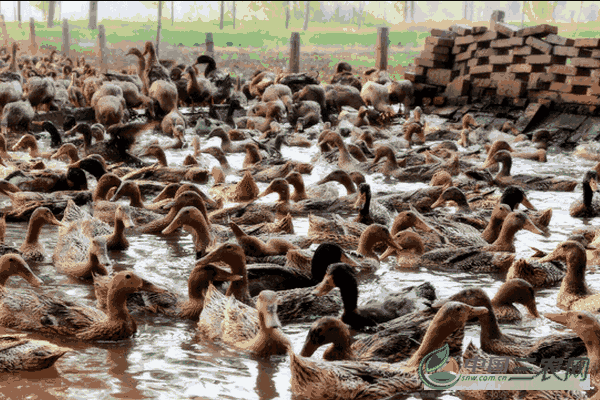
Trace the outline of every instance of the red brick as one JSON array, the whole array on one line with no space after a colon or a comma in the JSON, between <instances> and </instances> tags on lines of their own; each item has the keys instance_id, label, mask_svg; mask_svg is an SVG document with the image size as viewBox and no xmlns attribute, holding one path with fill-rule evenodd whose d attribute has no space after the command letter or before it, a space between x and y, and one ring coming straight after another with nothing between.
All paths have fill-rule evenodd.
<instances>
[{"instance_id":1,"label":"red brick","mask_svg":"<svg viewBox=\"0 0 600 400\"><path fill-rule=\"evenodd\" d=\"M430 32L431 36L444 38L451 39L455 39L457 35L455 34L457 33L447 30L440 29L436 28L432 28Z\"/></svg>"},{"instance_id":2,"label":"red brick","mask_svg":"<svg viewBox=\"0 0 600 400\"><path fill-rule=\"evenodd\" d=\"M426 67L420 66L416 66L415 69L415 73L416 75L420 75L425 76L427 73L428 68Z\"/></svg>"},{"instance_id":3,"label":"red brick","mask_svg":"<svg viewBox=\"0 0 600 400\"><path fill-rule=\"evenodd\" d=\"M540 81L547 82L552 82L555 80L556 76L555 74L549 73L540 73Z\"/></svg>"},{"instance_id":4,"label":"red brick","mask_svg":"<svg viewBox=\"0 0 600 400\"><path fill-rule=\"evenodd\" d=\"M433 98L433 104L436 106L443 106L445 102L445 97L441 96L437 96Z\"/></svg>"},{"instance_id":5,"label":"red brick","mask_svg":"<svg viewBox=\"0 0 600 400\"><path fill-rule=\"evenodd\" d=\"M472 33L473 28L470 26L462 24L455 24L450 27L451 31L456 33L456 35L460 36L464 36L471 35Z\"/></svg>"},{"instance_id":6,"label":"red brick","mask_svg":"<svg viewBox=\"0 0 600 400\"><path fill-rule=\"evenodd\" d=\"M534 50L529 46L524 46L522 47L518 47L511 50L511 54L518 55L522 55L527 56L533 54L532 50Z\"/></svg>"},{"instance_id":7,"label":"red brick","mask_svg":"<svg viewBox=\"0 0 600 400\"><path fill-rule=\"evenodd\" d=\"M455 58L455 62L466 61L472 58L473 54L473 52L469 51L467 51L456 55Z\"/></svg>"},{"instance_id":8,"label":"red brick","mask_svg":"<svg viewBox=\"0 0 600 400\"><path fill-rule=\"evenodd\" d=\"M551 83L542 81L541 78L542 73L533 73L529 76L527 88L530 89L549 89Z\"/></svg>"},{"instance_id":9,"label":"red brick","mask_svg":"<svg viewBox=\"0 0 600 400\"><path fill-rule=\"evenodd\" d=\"M496 88L497 86L497 82L490 79L484 78L474 78L471 83L473 87L484 88Z\"/></svg>"},{"instance_id":10,"label":"red brick","mask_svg":"<svg viewBox=\"0 0 600 400\"><path fill-rule=\"evenodd\" d=\"M596 96L600 95L600 85L597 83L588 88L587 93L588 96Z\"/></svg>"},{"instance_id":11,"label":"red brick","mask_svg":"<svg viewBox=\"0 0 600 400\"><path fill-rule=\"evenodd\" d=\"M578 47L597 48L600 48L600 39L596 38L577 38L579 39L575 39L574 47Z\"/></svg>"},{"instance_id":12,"label":"red brick","mask_svg":"<svg viewBox=\"0 0 600 400\"><path fill-rule=\"evenodd\" d=\"M566 84L568 84L576 86L584 86L591 87L597 81L590 77L586 76L568 76L565 81Z\"/></svg>"},{"instance_id":13,"label":"red brick","mask_svg":"<svg viewBox=\"0 0 600 400\"><path fill-rule=\"evenodd\" d=\"M456 38L454 44L457 45L463 45L470 44L475 42L475 38L471 35L467 35L469 36L460 36Z\"/></svg>"},{"instance_id":14,"label":"red brick","mask_svg":"<svg viewBox=\"0 0 600 400\"><path fill-rule=\"evenodd\" d=\"M489 59L490 64L498 64L505 65L512 64L514 60L514 55L504 55L502 56L490 56Z\"/></svg>"},{"instance_id":15,"label":"red brick","mask_svg":"<svg viewBox=\"0 0 600 400\"><path fill-rule=\"evenodd\" d=\"M422 58L434 61L438 61L447 62L449 59L449 55L445 54L439 54L430 52L426 52L424 51L422 52L421 52L419 57Z\"/></svg>"},{"instance_id":16,"label":"red brick","mask_svg":"<svg viewBox=\"0 0 600 400\"><path fill-rule=\"evenodd\" d=\"M452 70L446 69L429 69L427 72L427 83L430 84L442 86L447 86L451 81Z\"/></svg>"},{"instance_id":17,"label":"red brick","mask_svg":"<svg viewBox=\"0 0 600 400\"><path fill-rule=\"evenodd\" d=\"M519 30L519 28L513 25L507 24L508 23L497 22L495 25L495 31L499 33L508 37L512 37L517 35L516 34Z\"/></svg>"},{"instance_id":18,"label":"red brick","mask_svg":"<svg viewBox=\"0 0 600 400\"><path fill-rule=\"evenodd\" d=\"M600 58L600 50L595 49L597 50L592 50L591 54L590 55L591 57L596 59Z\"/></svg>"},{"instance_id":19,"label":"red brick","mask_svg":"<svg viewBox=\"0 0 600 400\"><path fill-rule=\"evenodd\" d=\"M510 66L509 67L509 71L515 73L526 73L539 72L543 72L544 68L544 66L543 65L535 64L514 64Z\"/></svg>"},{"instance_id":20,"label":"red brick","mask_svg":"<svg viewBox=\"0 0 600 400\"><path fill-rule=\"evenodd\" d=\"M452 47L454 44L454 40L446 38L443 38L430 36L426 38L426 44L432 44L438 46Z\"/></svg>"},{"instance_id":21,"label":"red brick","mask_svg":"<svg viewBox=\"0 0 600 400\"><path fill-rule=\"evenodd\" d=\"M476 51L478 49L478 45L475 41L475 43L471 43L467 48L466 50L469 51Z\"/></svg>"},{"instance_id":22,"label":"red brick","mask_svg":"<svg viewBox=\"0 0 600 400\"><path fill-rule=\"evenodd\" d=\"M482 34L488 31L488 28L485 26L475 26L477 27L473 27L473 32L471 32L475 35L476 34Z\"/></svg>"},{"instance_id":23,"label":"red brick","mask_svg":"<svg viewBox=\"0 0 600 400\"><path fill-rule=\"evenodd\" d=\"M591 58L572 58L571 61L571 65L584 68L593 68L595 69L600 68L600 60Z\"/></svg>"},{"instance_id":24,"label":"red brick","mask_svg":"<svg viewBox=\"0 0 600 400\"><path fill-rule=\"evenodd\" d=\"M450 50L452 50L448 47L431 45L432 44L427 44L423 47L425 52L430 52L438 54L446 54L446 55L450 54Z\"/></svg>"},{"instance_id":25,"label":"red brick","mask_svg":"<svg viewBox=\"0 0 600 400\"><path fill-rule=\"evenodd\" d=\"M516 37L511 37L513 38L503 39L498 39L491 42L491 47L494 48L504 48L509 47L522 46L524 45L525 39L524 38Z\"/></svg>"},{"instance_id":26,"label":"red brick","mask_svg":"<svg viewBox=\"0 0 600 400\"><path fill-rule=\"evenodd\" d=\"M570 46L555 46L553 49L553 54L559 56L576 57L578 57L582 54L580 54L583 49Z\"/></svg>"},{"instance_id":27,"label":"red brick","mask_svg":"<svg viewBox=\"0 0 600 400\"><path fill-rule=\"evenodd\" d=\"M432 68L443 68L445 65L445 63L440 61L435 61L422 58L415 58L414 63L415 61L415 65L417 65Z\"/></svg>"},{"instance_id":28,"label":"red brick","mask_svg":"<svg viewBox=\"0 0 600 400\"><path fill-rule=\"evenodd\" d=\"M564 60L557 56L547 55L531 55L526 57L526 62L532 64L559 64L564 63L565 60Z\"/></svg>"},{"instance_id":29,"label":"red brick","mask_svg":"<svg viewBox=\"0 0 600 400\"><path fill-rule=\"evenodd\" d=\"M514 73L492 73L490 79L494 81L514 80L516 79L516 77Z\"/></svg>"},{"instance_id":30,"label":"red brick","mask_svg":"<svg viewBox=\"0 0 600 400\"><path fill-rule=\"evenodd\" d=\"M580 72L578 68L572 65L553 65L548 68L548 73L563 75L570 75L575 76L582 73Z\"/></svg>"},{"instance_id":31,"label":"red brick","mask_svg":"<svg viewBox=\"0 0 600 400\"><path fill-rule=\"evenodd\" d=\"M546 54L550 54L552 51L553 46L550 44L533 36L529 36L528 38L527 36L526 44L532 47L533 48L537 49Z\"/></svg>"},{"instance_id":32,"label":"red brick","mask_svg":"<svg viewBox=\"0 0 600 400\"><path fill-rule=\"evenodd\" d=\"M488 31L483 34L478 36L474 36L477 43L478 42L484 42L494 40L498 38L498 32L494 31Z\"/></svg>"},{"instance_id":33,"label":"red brick","mask_svg":"<svg viewBox=\"0 0 600 400\"><path fill-rule=\"evenodd\" d=\"M554 101L558 101L560 98L560 96L558 92L554 92L545 90L540 90L538 91L532 90L528 92L528 97L533 100L539 100L537 101L541 104L549 104L546 102L539 101L541 99L546 99Z\"/></svg>"},{"instance_id":34,"label":"red brick","mask_svg":"<svg viewBox=\"0 0 600 400\"><path fill-rule=\"evenodd\" d=\"M490 73L493 72L493 66L491 65L480 65L469 69L471 75L480 74Z\"/></svg>"},{"instance_id":35,"label":"red brick","mask_svg":"<svg viewBox=\"0 0 600 400\"><path fill-rule=\"evenodd\" d=\"M600 99L596 96L573 94L563 93L560 97L563 102L568 103L572 103L590 105L600 105Z\"/></svg>"},{"instance_id":36,"label":"red brick","mask_svg":"<svg viewBox=\"0 0 600 400\"><path fill-rule=\"evenodd\" d=\"M526 86L525 82L514 80L507 80L498 82L497 91L497 96L504 96L514 98L523 96L525 93Z\"/></svg>"},{"instance_id":37,"label":"red brick","mask_svg":"<svg viewBox=\"0 0 600 400\"><path fill-rule=\"evenodd\" d=\"M566 38L555 34L549 34L545 39L545 41L554 45L561 46L573 46L575 42L575 40L570 38Z\"/></svg>"},{"instance_id":38,"label":"red brick","mask_svg":"<svg viewBox=\"0 0 600 400\"><path fill-rule=\"evenodd\" d=\"M550 86L550 90L565 93L571 93L573 89L573 85L570 85L565 83L553 82Z\"/></svg>"},{"instance_id":39,"label":"red brick","mask_svg":"<svg viewBox=\"0 0 600 400\"><path fill-rule=\"evenodd\" d=\"M549 34L558 34L558 27L545 24L529 27L517 30L516 36L522 37L531 36L536 36L541 37L545 36Z\"/></svg>"},{"instance_id":40,"label":"red brick","mask_svg":"<svg viewBox=\"0 0 600 400\"><path fill-rule=\"evenodd\" d=\"M594 80L598 81L600 78L600 70L596 69L594 70L592 70L590 75Z\"/></svg>"},{"instance_id":41,"label":"red brick","mask_svg":"<svg viewBox=\"0 0 600 400\"><path fill-rule=\"evenodd\" d=\"M466 79L460 77L451 82L446 88L444 95L448 98L456 98L467 95L469 91L470 87L470 82Z\"/></svg>"},{"instance_id":42,"label":"red brick","mask_svg":"<svg viewBox=\"0 0 600 400\"><path fill-rule=\"evenodd\" d=\"M466 50L467 46L458 46L454 45L452 48L452 54L458 54L464 52Z\"/></svg>"},{"instance_id":43,"label":"red brick","mask_svg":"<svg viewBox=\"0 0 600 400\"><path fill-rule=\"evenodd\" d=\"M475 66L482 65L486 65L490 63L488 62L484 62L483 61L485 59L479 59L473 58L467 61L467 66L470 68L477 67ZM481 64L480 65L480 60L483 62Z\"/></svg>"},{"instance_id":44,"label":"red brick","mask_svg":"<svg viewBox=\"0 0 600 400\"><path fill-rule=\"evenodd\" d=\"M475 58L480 58L489 57L495 55L495 50L490 48L486 49L480 49L475 52L474 55Z\"/></svg>"},{"instance_id":45,"label":"red brick","mask_svg":"<svg viewBox=\"0 0 600 400\"><path fill-rule=\"evenodd\" d=\"M404 75L404 79L414 83L421 83L425 82L425 77L421 75L418 75L412 72L405 72Z\"/></svg>"}]
</instances>

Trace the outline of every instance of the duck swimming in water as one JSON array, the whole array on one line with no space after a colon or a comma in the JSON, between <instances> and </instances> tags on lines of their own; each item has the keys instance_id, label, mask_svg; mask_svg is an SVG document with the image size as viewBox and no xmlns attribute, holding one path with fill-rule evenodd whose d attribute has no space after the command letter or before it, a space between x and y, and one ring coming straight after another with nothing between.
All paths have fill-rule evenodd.
<instances>
[{"instance_id":1,"label":"duck swimming in water","mask_svg":"<svg viewBox=\"0 0 600 400\"><path fill-rule=\"evenodd\" d=\"M569 210L569 214L573 217L578 218L592 218L600 215L600 203L597 199L593 200L593 195L598 189L597 181L598 177L596 171L590 170L585 173L584 175L582 184L583 198L572 203Z\"/></svg>"}]
</instances>

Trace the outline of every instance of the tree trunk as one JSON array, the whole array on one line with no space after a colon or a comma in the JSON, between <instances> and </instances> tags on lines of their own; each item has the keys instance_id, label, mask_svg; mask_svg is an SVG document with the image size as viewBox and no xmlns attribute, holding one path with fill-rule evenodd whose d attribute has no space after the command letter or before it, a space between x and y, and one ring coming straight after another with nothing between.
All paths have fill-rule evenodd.
<instances>
[{"instance_id":1,"label":"tree trunk","mask_svg":"<svg viewBox=\"0 0 600 400\"><path fill-rule=\"evenodd\" d=\"M96 1L90 1L89 8L89 20L88 29L97 29L97 24L98 6L98 2Z\"/></svg>"},{"instance_id":2,"label":"tree trunk","mask_svg":"<svg viewBox=\"0 0 600 400\"><path fill-rule=\"evenodd\" d=\"M410 8L411 16L411 20L414 24L415 20L414 18L415 6L415 1L410 1L411 5Z\"/></svg>"},{"instance_id":3,"label":"tree trunk","mask_svg":"<svg viewBox=\"0 0 600 400\"><path fill-rule=\"evenodd\" d=\"M286 21L285 25L286 29L289 29L290 13L290 1L286 1L284 6L285 8L286 17ZM599 15L600 17L600 12Z\"/></svg>"},{"instance_id":4,"label":"tree trunk","mask_svg":"<svg viewBox=\"0 0 600 400\"><path fill-rule=\"evenodd\" d=\"M236 27L236 2L234 1L232 1L232 8L233 26L234 31Z\"/></svg>"},{"instance_id":5,"label":"tree trunk","mask_svg":"<svg viewBox=\"0 0 600 400\"><path fill-rule=\"evenodd\" d=\"M220 4L220 30L223 30L224 26L224 1L221 1Z\"/></svg>"},{"instance_id":6,"label":"tree trunk","mask_svg":"<svg viewBox=\"0 0 600 400\"><path fill-rule=\"evenodd\" d=\"M304 23L303 30L306 31L308 27L308 24L310 15L310 1L306 1L304 20Z\"/></svg>"},{"instance_id":7,"label":"tree trunk","mask_svg":"<svg viewBox=\"0 0 600 400\"><path fill-rule=\"evenodd\" d=\"M21 8L21 1L17 1L17 12L18 16L19 28L23 27L22 26Z\"/></svg>"},{"instance_id":8,"label":"tree trunk","mask_svg":"<svg viewBox=\"0 0 600 400\"><path fill-rule=\"evenodd\" d=\"M358 21L358 29L360 29L362 24L364 9L364 3L361 1L359 4Z\"/></svg>"},{"instance_id":9,"label":"tree trunk","mask_svg":"<svg viewBox=\"0 0 600 400\"><path fill-rule=\"evenodd\" d=\"M159 55L160 41L162 22L162 11L163 1L158 1L158 24L157 29L156 50L156 56L158 60Z\"/></svg>"},{"instance_id":10,"label":"tree trunk","mask_svg":"<svg viewBox=\"0 0 600 400\"><path fill-rule=\"evenodd\" d=\"M172 19L172 26L174 26L174 1L171 1L171 5Z\"/></svg>"},{"instance_id":11,"label":"tree trunk","mask_svg":"<svg viewBox=\"0 0 600 400\"><path fill-rule=\"evenodd\" d=\"M52 28L53 26L55 11L56 5L56 1L49 1L49 9L48 13L47 26L48 28Z\"/></svg>"}]
</instances>

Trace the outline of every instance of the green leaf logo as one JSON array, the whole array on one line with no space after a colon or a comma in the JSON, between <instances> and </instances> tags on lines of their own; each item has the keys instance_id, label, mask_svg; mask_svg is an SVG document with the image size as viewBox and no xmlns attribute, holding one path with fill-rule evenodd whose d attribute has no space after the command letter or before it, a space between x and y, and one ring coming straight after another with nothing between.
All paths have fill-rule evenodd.
<instances>
[{"instance_id":1,"label":"green leaf logo","mask_svg":"<svg viewBox=\"0 0 600 400\"><path fill-rule=\"evenodd\" d=\"M456 376L452 373L444 371L433 372L446 365L450 356L449 346L446 344L441 348L433 351L427 354L421 361L419 365L418 372L419 376L425 385L433 389L440 390L448 389L455 385L459 380L461 376L460 374ZM432 374L426 377L425 374Z\"/></svg>"}]
</instances>

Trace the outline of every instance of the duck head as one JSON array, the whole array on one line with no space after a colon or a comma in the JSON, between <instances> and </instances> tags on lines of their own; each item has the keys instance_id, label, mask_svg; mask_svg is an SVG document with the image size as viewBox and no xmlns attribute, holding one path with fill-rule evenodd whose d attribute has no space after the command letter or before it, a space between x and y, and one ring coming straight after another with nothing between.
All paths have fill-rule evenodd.
<instances>
[{"instance_id":1,"label":"duck head","mask_svg":"<svg viewBox=\"0 0 600 400\"><path fill-rule=\"evenodd\" d=\"M537 260L540 262L548 262L556 260L563 261L570 265L575 262L583 260L583 265L585 265L587 258L585 248L581 243L574 241L569 240L559 244L551 253L544 257Z\"/></svg>"},{"instance_id":2,"label":"duck head","mask_svg":"<svg viewBox=\"0 0 600 400\"><path fill-rule=\"evenodd\" d=\"M308 333L301 351L299 354L304 357L311 357L320 346L330 343L335 343L339 341L344 341L350 346L351 339L349 330L346 324L341 321L340 319L328 316L329 317L323 317L314 322L311 326Z\"/></svg>"},{"instance_id":3,"label":"duck head","mask_svg":"<svg viewBox=\"0 0 600 400\"><path fill-rule=\"evenodd\" d=\"M504 191L499 201L499 203L507 204L511 210L515 209L519 203L529 209L536 211L536 207L530 202L525 193L523 189L517 186L508 186Z\"/></svg>"},{"instance_id":4,"label":"duck head","mask_svg":"<svg viewBox=\"0 0 600 400\"><path fill-rule=\"evenodd\" d=\"M449 187L443 191L439 198L430 206L431 209L442 206L447 201L453 200L457 205L460 209L464 209L470 211L470 207L467 200L466 196L462 190L456 187Z\"/></svg>"},{"instance_id":5,"label":"duck head","mask_svg":"<svg viewBox=\"0 0 600 400\"><path fill-rule=\"evenodd\" d=\"M358 268L358 264L348 256L345 252L339 245L332 243L322 243L316 249L311 261L311 273L313 281L317 282L321 282L326 273L329 266L335 263L344 263Z\"/></svg>"},{"instance_id":6,"label":"duck head","mask_svg":"<svg viewBox=\"0 0 600 400\"><path fill-rule=\"evenodd\" d=\"M266 189L260 194L257 196L260 198L272 193L279 193L279 201L288 201L290 196L289 182L281 178L277 178L272 181Z\"/></svg>"},{"instance_id":7,"label":"duck head","mask_svg":"<svg viewBox=\"0 0 600 400\"><path fill-rule=\"evenodd\" d=\"M395 235L399 232L409 228L414 227L419 229L425 232L434 232L435 230L431 227L418 216L415 212L411 211L403 211L397 215L393 223L391 230L391 234Z\"/></svg>"},{"instance_id":8,"label":"duck head","mask_svg":"<svg viewBox=\"0 0 600 400\"><path fill-rule=\"evenodd\" d=\"M535 301L535 293L532 285L525 280L516 278L518 279L511 279L505 282L500 288L495 296L492 300L492 306L516 303L524 305L532 316L536 318L540 318Z\"/></svg>"},{"instance_id":9,"label":"duck head","mask_svg":"<svg viewBox=\"0 0 600 400\"><path fill-rule=\"evenodd\" d=\"M37 287L43 285L43 281L35 275L22 257L17 254L4 254L0 259L0 287L4 286L9 277L15 275L22 277L25 280L32 286Z\"/></svg>"},{"instance_id":10,"label":"duck head","mask_svg":"<svg viewBox=\"0 0 600 400\"><path fill-rule=\"evenodd\" d=\"M59 159L64 156L67 156L72 162L78 161L78 151L76 147L71 143L64 143L51 157L51 159Z\"/></svg>"},{"instance_id":11,"label":"duck head","mask_svg":"<svg viewBox=\"0 0 600 400\"><path fill-rule=\"evenodd\" d=\"M280 328L281 324L278 318L277 313L277 306L280 302L277 295L274 291L268 290L264 290L260 292L256 301L256 308L259 315L259 319L264 327L264 328L269 329Z\"/></svg>"}]
</instances>

